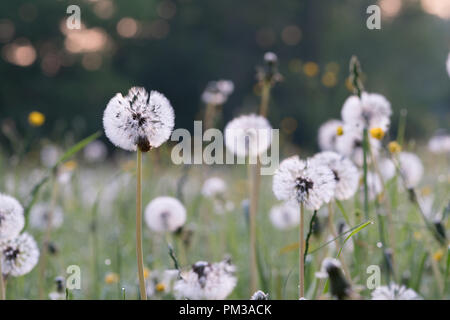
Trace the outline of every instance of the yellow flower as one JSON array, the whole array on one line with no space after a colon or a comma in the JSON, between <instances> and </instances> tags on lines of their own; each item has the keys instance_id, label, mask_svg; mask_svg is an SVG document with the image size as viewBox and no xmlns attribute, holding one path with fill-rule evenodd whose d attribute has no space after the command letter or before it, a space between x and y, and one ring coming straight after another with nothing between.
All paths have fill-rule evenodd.
<instances>
[{"instance_id":1,"label":"yellow flower","mask_svg":"<svg viewBox=\"0 0 450 320\"><path fill-rule=\"evenodd\" d=\"M144 272L144 279L147 279L148 278L150 274L150 270L148 268L144 267L143 274Z\"/></svg>"},{"instance_id":2,"label":"yellow flower","mask_svg":"<svg viewBox=\"0 0 450 320\"><path fill-rule=\"evenodd\" d=\"M388 148L391 153L397 153L401 151L402 149L402 148L399 143L395 141L391 141L388 145Z\"/></svg>"},{"instance_id":3,"label":"yellow flower","mask_svg":"<svg viewBox=\"0 0 450 320\"><path fill-rule=\"evenodd\" d=\"M429 186L424 186L421 190L422 197L423 196L429 196L432 192L432 188Z\"/></svg>"},{"instance_id":4,"label":"yellow flower","mask_svg":"<svg viewBox=\"0 0 450 320\"><path fill-rule=\"evenodd\" d=\"M342 136L344 132L343 129L343 127L342 126L338 126L337 129L336 133L338 136Z\"/></svg>"},{"instance_id":5,"label":"yellow flower","mask_svg":"<svg viewBox=\"0 0 450 320\"><path fill-rule=\"evenodd\" d=\"M45 115L40 112L36 111L34 111L30 113L28 117L28 121L31 126L38 127L43 125L45 121Z\"/></svg>"},{"instance_id":6,"label":"yellow flower","mask_svg":"<svg viewBox=\"0 0 450 320\"><path fill-rule=\"evenodd\" d=\"M165 291L165 287L166 288L164 284L162 283L158 283L155 288L157 292L161 292Z\"/></svg>"},{"instance_id":7,"label":"yellow flower","mask_svg":"<svg viewBox=\"0 0 450 320\"><path fill-rule=\"evenodd\" d=\"M111 272L106 275L104 280L106 284L111 284L118 283L119 281L119 275L116 273Z\"/></svg>"},{"instance_id":8,"label":"yellow flower","mask_svg":"<svg viewBox=\"0 0 450 320\"><path fill-rule=\"evenodd\" d=\"M440 261L444 255L444 253L442 249L440 249L433 254L433 259L436 261Z\"/></svg>"},{"instance_id":9,"label":"yellow flower","mask_svg":"<svg viewBox=\"0 0 450 320\"><path fill-rule=\"evenodd\" d=\"M416 233L415 231L413 235L415 239L416 240L421 240L422 238L422 234L420 232L416 231Z\"/></svg>"},{"instance_id":10,"label":"yellow flower","mask_svg":"<svg viewBox=\"0 0 450 320\"><path fill-rule=\"evenodd\" d=\"M378 140L382 140L385 134L383 130L384 129L378 128L373 128L369 130L372 137Z\"/></svg>"}]
</instances>

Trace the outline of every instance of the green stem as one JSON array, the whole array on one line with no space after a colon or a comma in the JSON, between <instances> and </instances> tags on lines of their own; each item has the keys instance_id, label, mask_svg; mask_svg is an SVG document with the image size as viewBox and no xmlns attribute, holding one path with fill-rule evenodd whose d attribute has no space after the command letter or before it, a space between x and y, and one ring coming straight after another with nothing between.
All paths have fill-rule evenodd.
<instances>
[{"instance_id":1,"label":"green stem","mask_svg":"<svg viewBox=\"0 0 450 320\"><path fill-rule=\"evenodd\" d=\"M137 154L137 165L136 176L137 180L136 197L136 248L137 256L138 274L139 280L140 296L141 300L147 300L147 297L145 283L143 261L142 238L142 152L138 147Z\"/></svg>"},{"instance_id":2,"label":"green stem","mask_svg":"<svg viewBox=\"0 0 450 320\"><path fill-rule=\"evenodd\" d=\"M304 297L304 289L305 285L304 274L305 265L304 256L304 240L305 242L304 235L304 205L301 201L300 206L300 216L299 249L299 297L300 299Z\"/></svg>"}]
</instances>

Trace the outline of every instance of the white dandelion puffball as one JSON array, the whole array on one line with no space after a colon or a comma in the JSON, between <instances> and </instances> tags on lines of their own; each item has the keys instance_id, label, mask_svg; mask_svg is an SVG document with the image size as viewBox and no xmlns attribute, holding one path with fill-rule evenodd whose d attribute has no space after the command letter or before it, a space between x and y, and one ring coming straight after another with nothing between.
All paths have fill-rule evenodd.
<instances>
[{"instance_id":1,"label":"white dandelion puffball","mask_svg":"<svg viewBox=\"0 0 450 320\"><path fill-rule=\"evenodd\" d=\"M2 272L4 275L21 276L31 271L37 263L39 258L39 249L33 237L27 233L24 233L14 238L0 242Z\"/></svg>"},{"instance_id":2,"label":"white dandelion puffball","mask_svg":"<svg viewBox=\"0 0 450 320\"><path fill-rule=\"evenodd\" d=\"M450 135L446 134L439 134L434 136L429 140L428 144L428 148L432 153L439 154L445 154L450 153Z\"/></svg>"},{"instance_id":3,"label":"white dandelion puffball","mask_svg":"<svg viewBox=\"0 0 450 320\"><path fill-rule=\"evenodd\" d=\"M338 128L343 126L343 123L339 120L331 119L333 120L329 120L321 125L318 132L318 141L319 147L323 152L328 150L333 151L337 148L336 147L337 134Z\"/></svg>"},{"instance_id":4,"label":"white dandelion puffball","mask_svg":"<svg viewBox=\"0 0 450 320\"><path fill-rule=\"evenodd\" d=\"M400 152L398 156L399 163L400 167L400 171L403 178L408 189L416 187L420 182L424 172L424 168L422 162L418 156L413 153L407 152Z\"/></svg>"},{"instance_id":5,"label":"white dandelion puffball","mask_svg":"<svg viewBox=\"0 0 450 320\"><path fill-rule=\"evenodd\" d=\"M389 129L390 121L390 117L392 113L390 102L382 95L375 93L362 92L361 99L355 95L351 96L345 101L341 111L341 116L344 122L362 130L366 125L368 129L375 128L382 128L385 132Z\"/></svg>"},{"instance_id":6,"label":"white dandelion puffball","mask_svg":"<svg viewBox=\"0 0 450 320\"><path fill-rule=\"evenodd\" d=\"M224 180L218 177L212 177L205 180L205 181L202 187L202 188L201 192L203 196L209 198L209 197L213 197L217 195L221 195L226 192L227 186Z\"/></svg>"},{"instance_id":7,"label":"white dandelion puffball","mask_svg":"<svg viewBox=\"0 0 450 320\"><path fill-rule=\"evenodd\" d=\"M413 290L405 287L405 286L392 283L388 286L381 286L376 288L372 293L372 300L422 300L422 298Z\"/></svg>"},{"instance_id":8,"label":"white dandelion puffball","mask_svg":"<svg viewBox=\"0 0 450 320\"><path fill-rule=\"evenodd\" d=\"M272 128L266 118L255 114L251 114L249 115L244 115L236 118L229 122L225 128L225 143L228 150L239 157L247 157L245 156L255 157L263 153L269 148L272 140Z\"/></svg>"},{"instance_id":9,"label":"white dandelion puffball","mask_svg":"<svg viewBox=\"0 0 450 320\"><path fill-rule=\"evenodd\" d=\"M357 167L353 164L351 160L343 156L331 151L325 151L315 155L312 159L317 161L322 164L327 166L333 173L336 183L336 187L334 196L339 200L346 200L352 197L356 192L358 188L359 180L359 173Z\"/></svg>"},{"instance_id":10,"label":"white dandelion puffball","mask_svg":"<svg viewBox=\"0 0 450 320\"><path fill-rule=\"evenodd\" d=\"M170 138L174 125L174 111L168 99L162 94L156 91L151 91L150 94L143 88L139 87L132 87L125 97L119 92L110 100L104 112L103 123L106 135L113 144L123 149L130 151L136 151L138 146L142 152L148 151L153 147L158 147Z\"/></svg>"},{"instance_id":11,"label":"white dandelion puffball","mask_svg":"<svg viewBox=\"0 0 450 320\"><path fill-rule=\"evenodd\" d=\"M236 277L234 276L235 270L235 266L226 261L211 264L207 262L201 261L194 264L190 270L181 274L181 279L176 282L174 286L174 294L177 299L202 300L224 300L232 291L236 285L237 281Z\"/></svg>"},{"instance_id":12,"label":"white dandelion puffball","mask_svg":"<svg viewBox=\"0 0 450 320\"><path fill-rule=\"evenodd\" d=\"M294 227L298 225L300 220L299 207L295 202L290 201L283 204L272 207L270 211L270 219L273 225L277 228L281 230L288 229Z\"/></svg>"},{"instance_id":13,"label":"white dandelion puffball","mask_svg":"<svg viewBox=\"0 0 450 320\"><path fill-rule=\"evenodd\" d=\"M318 210L324 203L328 203L333 198L336 186L336 181L333 173L328 167L310 159L306 161L300 160L298 156L293 156L282 161L279 167L276 171L273 180L273 191L277 199L286 201L290 200L294 200L299 203L304 203L307 209L314 210Z\"/></svg>"},{"instance_id":14,"label":"white dandelion puffball","mask_svg":"<svg viewBox=\"0 0 450 320\"><path fill-rule=\"evenodd\" d=\"M387 181L391 179L395 176L396 170L394 162L391 159L387 158L381 158L378 160L378 164L379 170L382 176L384 181Z\"/></svg>"},{"instance_id":15,"label":"white dandelion puffball","mask_svg":"<svg viewBox=\"0 0 450 320\"><path fill-rule=\"evenodd\" d=\"M251 296L250 300L269 300L269 294L264 292L260 290L258 290Z\"/></svg>"},{"instance_id":16,"label":"white dandelion puffball","mask_svg":"<svg viewBox=\"0 0 450 320\"><path fill-rule=\"evenodd\" d=\"M234 90L234 85L232 81L228 80L220 80L214 81L209 82L205 90L202 94L202 99L205 104L220 105L224 104L227 100L229 95L231 95Z\"/></svg>"},{"instance_id":17,"label":"white dandelion puffball","mask_svg":"<svg viewBox=\"0 0 450 320\"><path fill-rule=\"evenodd\" d=\"M363 165L364 154L363 147L363 132L353 127L346 125L343 130L343 134L337 137L336 142L336 152L337 152L351 159L357 166L362 167ZM378 156L380 147L381 145L380 141L369 136L369 141L370 147L374 157ZM370 161L370 156L368 152L367 157L368 164Z\"/></svg>"},{"instance_id":18,"label":"white dandelion puffball","mask_svg":"<svg viewBox=\"0 0 450 320\"><path fill-rule=\"evenodd\" d=\"M43 147L40 152L40 158L41 162L45 167L50 168L54 166L57 162L62 153L59 148L53 145L49 144Z\"/></svg>"},{"instance_id":19,"label":"white dandelion puffball","mask_svg":"<svg viewBox=\"0 0 450 320\"><path fill-rule=\"evenodd\" d=\"M164 196L162 197L158 197L151 201L147 206L145 210L145 220L149 228L155 231L162 232L168 231L172 232L177 230L179 228L185 223L186 219L186 210L182 203L177 199L172 197Z\"/></svg>"},{"instance_id":20,"label":"white dandelion puffball","mask_svg":"<svg viewBox=\"0 0 450 320\"><path fill-rule=\"evenodd\" d=\"M23 208L18 201L14 198L10 196L0 193L0 241L9 239L18 236L24 226L25 222Z\"/></svg>"},{"instance_id":21,"label":"white dandelion puffball","mask_svg":"<svg viewBox=\"0 0 450 320\"><path fill-rule=\"evenodd\" d=\"M368 193L368 197L370 200L374 200L383 190L383 184L381 180L380 179L379 175L371 171L370 171L368 172L367 173L367 181ZM364 192L363 190L365 185L361 185L361 196L363 196Z\"/></svg>"},{"instance_id":22,"label":"white dandelion puffball","mask_svg":"<svg viewBox=\"0 0 450 320\"><path fill-rule=\"evenodd\" d=\"M326 257L322 262L320 271L315 273L315 276L320 279L328 278L328 273L330 269L335 268L341 268L341 264L337 259Z\"/></svg>"},{"instance_id":23,"label":"white dandelion puffball","mask_svg":"<svg viewBox=\"0 0 450 320\"><path fill-rule=\"evenodd\" d=\"M64 217L62 209L60 207L56 207L52 209L50 205L45 203L38 203L31 208L30 215L30 227L43 231L47 229L51 212L51 216L52 215L50 227L54 230L62 226ZM49 211L53 210L53 212Z\"/></svg>"},{"instance_id":24,"label":"white dandelion puffball","mask_svg":"<svg viewBox=\"0 0 450 320\"><path fill-rule=\"evenodd\" d=\"M96 140L87 145L84 149L84 157L87 162L92 163L101 162L105 160L107 155L107 148L104 143L99 140Z\"/></svg>"}]
</instances>

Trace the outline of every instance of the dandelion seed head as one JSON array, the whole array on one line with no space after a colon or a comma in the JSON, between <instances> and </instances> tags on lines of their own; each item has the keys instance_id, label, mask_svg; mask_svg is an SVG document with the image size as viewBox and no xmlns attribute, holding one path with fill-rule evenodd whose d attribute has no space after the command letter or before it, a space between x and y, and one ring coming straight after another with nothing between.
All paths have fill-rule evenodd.
<instances>
[{"instance_id":1,"label":"dandelion seed head","mask_svg":"<svg viewBox=\"0 0 450 320\"><path fill-rule=\"evenodd\" d=\"M310 159L306 161L300 160L299 156L293 156L282 161L273 178L273 191L277 199L286 201L293 200L299 203L304 203L307 209L318 210L324 203L328 203L334 195L336 185L336 181L332 172L327 166L321 164L314 160Z\"/></svg>"},{"instance_id":2,"label":"dandelion seed head","mask_svg":"<svg viewBox=\"0 0 450 320\"><path fill-rule=\"evenodd\" d=\"M326 166L332 171L336 182L336 186L335 193L334 197L340 200L346 200L352 197L356 192L358 188L359 180L359 175L357 167L353 164L351 160L343 156L331 151L325 151L315 155L312 159Z\"/></svg>"},{"instance_id":3,"label":"dandelion seed head","mask_svg":"<svg viewBox=\"0 0 450 320\"><path fill-rule=\"evenodd\" d=\"M204 197L214 197L218 195L222 195L226 192L227 186L224 180L218 177L212 177L205 180L205 181L202 187L202 188L201 192Z\"/></svg>"},{"instance_id":4,"label":"dandelion seed head","mask_svg":"<svg viewBox=\"0 0 450 320\"><path fill-rule=\"evenodd\" d=\"M381 286L376 288L372 293L372 300L422 300L422 298L413 290L405 287L405 286L392 283L388 286Z\"/></svg>"},{"instance_id":5,"label":"dandelion seed head","mask_svg":"<svg viewBox=\"0 0 450 320\"><path fill-rule=\"evenodd\" d=\"M278 58L276 54L272 52L266 52L264 55L264 61L267 63L276 63L278 60Z\"/></svg>"},{"instance_id":6,"label":"dandelion seed head","mask_svg":"<svg viewBox=\"0 0 450 320\"><path fill-rule=\"evenodd\" d=\"M280 205L277 205L271 208L270 213L270 219L273 225L278 229L283 230L288 229L294 227L298 225L300 220L299 209L298 204L294 202L290 201L284 203Z\"/></svg>"},{"instance_id":7,"label":"dandelion seed head","mask_svg":"<svg viewBox=\"0 0 450 320\"><path fill-rule=\"evenodd\" d=\"M260 290L258 290L251 296L250 300L269 300L269 294L264 292Z\"/></svg>"},{"instance_id":8,"label":"dandelion seed head","mask_svg":"<svg viewBox=\"0 0 450 320\"><path fill-rule=\"evenodd\" d=\"M371 93L363 92L360 98L356 96L351 96L345 101L341 112L341 116L344 122L360 130L366 127L370 130L372 128L380 128L384 132L388 131L390 123L390 117L392 113L390 102L382 95L375 93Z\"/></svg>"},{"instance_id":9,"label":"dandelion seed head","mask_svg":"<svg viewBox=\"0 0 450 320\"><path fill-rule=\"evenodd\" d=\"M12 238L17 237L23 228L25 223L23 209L19 202L14 198L10 196L0 193L0 241L6 240Z\"/></svg>"},{"instance_id":10,"label":"dandelion seed head","mask_svg":"<svg viewBox=\"0 0 450 320\"><path fill-rule=\"evenodd\" d=\"M162 197L158 197L151 201L147 206L145 210L145 220L149 228L155 231L162 232L174 232L184 224L186 220L186 210L182 203L178 199L171 197L164 196Z\"/></svg>"},{"instance_id":11,"label":"dandelion seed head","mask_svg":"<svg viewBox=\"0 0 450 320\"><path fill-rule=\"evenodd\" d=\"M174 289L174 294L177 299L204 300L224 300L232 291L236 285L237 281L236 277L234 276L235 270L235 266L225 259L224 261L212 264L202 261L195 263L190 270L181 274L182 279L175 282Z\"/></svg>"},{"instance_id":12,"label":"dandelion seed head","mask_svg":"<svg viewBox=\"0 0 450 320\"><path fill-rule=\"evenodd\" d=\"M446 134L437 134L430 139L428 143L428 148L432 153L437 154L446 154L450 153L450 135Z\"/></svg>"},{"instance_id":13,"label":"dandelion seed head","mask_svg":"<svg viewBox=\"0 0 450 320\"><path fill-rule=\"evenodd\" d=\"M363 132L351 126L346 125L343 131L344 131L342 135L337 137L336 142L336 152L345 156L352 160L358 167L363 167ZM369 141L372 153L375 157L378 156L380 147L380 141L376 139L369 137ZM368 162L370 162L370 158L369 156Z\"/></svg>"},{"instance_id":14,"label":"dandelion seed head","mask_svg":"<svg viewBox=\"0 0 450 320\"><path fill-rule=\"evenodd\" d=\"M36 203L32 208L30 212L30 227L43 231L45 231L47 228L50 216L51 213L52 217L50 227L53 229L57 229L63 224L64 216L61 207L56 207L52 209L50 205L46 203Z\"/></svg>"},{"instance_id":15,"label":"dandelion seed head","mask_svg":"<svg viewBox=\"0 0 450 320\"><path fill-rule=\"evenodd\" d=\"M225 128L225 143L228 150L239 157L247 157L245 156L255 157L266 151L270 146L272 139L272 128L266 118L255 114L251 114L249 115L244 115L236 118L229 122Z\"/></svg>"},{"instance_id":16,"label":"dandelion seed head","mask_svg":"<svg viewBox=\"0 0 450 320\"><path fill-rule=\"evenodd\" d=\"M370 171L368 172L367 173L367 181L368 193L368 197L370 200L374 200L377 196L381 194L383 190L383 184L381 180L380 179L379 175L371 171ZM361 189L365 188L362 184ZM363 190L360 195L363 196Z\"/></svg>"},{"instance_id":17,"label":"dandelion seed head","mask_svg":"<svg viewBox=\"0 0 450 320\"><path fill-rule=\"evenodd\" d=\"M152 270L149 275L147 282L147 293L148 297L152 297L158 294L167 294L171 292L173 288L174 283L177 278L179 274L178 270L169 269L167 270Z\"/></svg>"},{"instance_id":18,"label":"dandelion seed head","mask_svg":"<svg viewBox=\"0 0 450 320\"><path fill-rule=\"evenodd\" d=\"M162 94L156 91L151 91L150 94L143 88L139 87L132 87L124 98L121 93L116 94L109 102L104 112L103 123L106 135L113 144L123 149L130 151L136 151L138 147L143 152L149 151L152 148L158 147L167 140L168 140L173 130L175 117L173 109L168 99Z\"/></svg>"},{"instance_id":19,"label":"dandelion seed head","mask_svg":"<svg viewBox=\"0 0 450 320\"><path fill-rule=\"evenodd\" d=\"M214 105L223 105L228 99L229 95L231 95L234 90L234 83L230 80L219 80L217 81L213 81L209 82L206 88L202 94L202 100L205 104Z\"/></svg>"},{"instance_id":20,"label":"dandelion seed head","mask_svg":"<svg viewBox=\"0 0 450 320\"><path fill-rule=\"evenodd\" d=\"M415 154L410 152L400 152L398 156L399 163L400 167L400 172L405 182L407 189L416 187L420 182L422 178L424 172L424 168L422 162L419 157Z\"/></svg>"},{"instance_id":21,"label":"dandelion seed head","mask_svg":"<svg viewBox=\"0 0 450 320\"><path fill-rule=\"evenodd\" d=\"M396 172L395 163L394 165L393 161L387 158L381 158L378 160L378 164L379 170L385 182L388 181L394 177Z\"/></svg>"},{"instance_id":22,"label":"dandelion seed head","mask_svg":"<svg viewBox=\"0 0 450 320\"><path fill-rule=\"evenodd\" d=\"M84 150L84 157L87 162L92 163L96 163L104 161L107 155L107 148L104 143L99 140L96 140L87 145Z\"/></svg>"},{"instance_id":23,"label":"dandelion seed head","mask_svg":"<svg viewBox=\"0 0 450 320\"><path fill-rule=\"evenodd\" d=\"M341 268L341 263L337 260L338 259L326 257L322 262L320 271L315 273L315 276L320 279L328 278L330 270L338 268Z\"/></svg>"},{"instance_id":24,"label":"dandelion seed head","mask_svg":"<svg viewBox=\"0 0 450 320\"><path fill-rule=\"evenodd\" d=\"M1 241L0 245L2 272L5 275L10 275L15 277L24 275L30 272L34 268L38 261L39 257L39 250L36 242L32 236L27 233L23 233L16 237L8 240Z\"/></svg>"},{"instance_id":25,"label":"dandelion seed head","mask_svg":"<svg viewBox=\"0 0 450 320\"><path fill-rule=\"evenodd\" d=\"M336 150L336 141L337 137L343 133L339 134L339 127L342 132L342 122L338 120L333 119L329 120L320 126L318 133L318 142L319 146L322 151L326 151L328 150L332 151Z\"/></svg>"}]
</instances>

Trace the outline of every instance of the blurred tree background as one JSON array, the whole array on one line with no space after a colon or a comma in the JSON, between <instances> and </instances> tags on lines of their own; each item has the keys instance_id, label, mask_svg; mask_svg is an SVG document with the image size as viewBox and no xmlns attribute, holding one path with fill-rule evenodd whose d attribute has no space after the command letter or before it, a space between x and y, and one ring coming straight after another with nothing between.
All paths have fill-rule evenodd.
<instances>
[{"instance_id":1,"label":"blurred tree background","mask_svg":"<svg viewBox=\"0 0 450 320\"><path fill-rule=\"evenodd\" d=\"M321 1L291 0L87 0L83 1L29 0L0 1L0 41L1 51L0 120L16 126L19 132L26 132L28 114L35 109L46 115L45 125L38 132L56 141L69 131L76 139L102 127L102 113L109 99L117 92L126 93L131 86L137 85L163 92L171 101L176 111L176 127L193 128L193 119L200 119L202 110L201 94L209 80L230 79L235 83L235 90L223 109L225 122L241 113L256 110L259 99L255 90L255 67L262 62L262 56L268 50L278 55L284 80L274 88L269 117L273 127L280 128L296 142L308 148L316 148L316 133L320 124L330 118L339 118L342 104L349 93L346 83L349 58L355 53L360 59L366 79L365 84L367 91L383 93L391 102L394 110L393 133L401 108L408 108L407 137L426 139L439 127L450 127L450 81L445 65L450 46L450 0L326 0ZM67 7L73 3L81 8L82 30L68 30L65 23ZM382 10L381 30L369 30L366 26L367 6L378 3ZM3 146L8 141L2 136Z\"/></svg>"}]
</instances>

